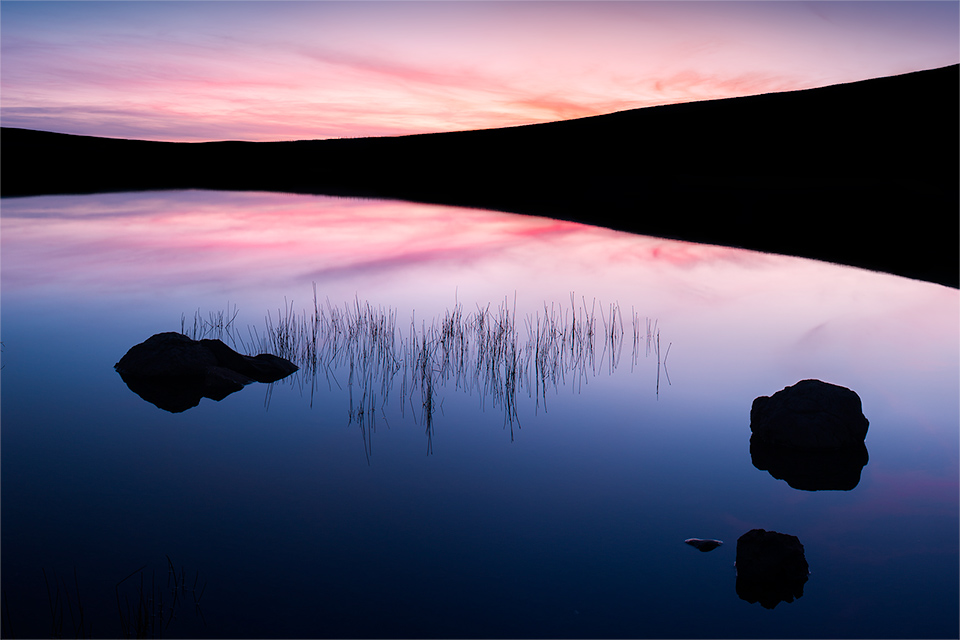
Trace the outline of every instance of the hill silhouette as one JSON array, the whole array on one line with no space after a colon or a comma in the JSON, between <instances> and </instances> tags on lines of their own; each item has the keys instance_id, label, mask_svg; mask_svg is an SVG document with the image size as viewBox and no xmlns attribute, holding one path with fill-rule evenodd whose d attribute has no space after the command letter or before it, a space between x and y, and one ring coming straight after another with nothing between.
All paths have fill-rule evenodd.
<instances>
[{"instance_id":1,"label":"hill silhouette","mask_svg":"<svg viewBox=\"0 0 960 640\"><path fill-rule=\"evenodd\" d=\"M508 128L392 137L279 142L170 143L88 137L6 128L0 132L0 196L9 196L159 189L259 190L391 198L493 209L571 220L643 234L814 258L897 274L958 287L960 271L960 64L938 69L807 90L645 108L573 120Z\"/></svg>"}]
</instances>

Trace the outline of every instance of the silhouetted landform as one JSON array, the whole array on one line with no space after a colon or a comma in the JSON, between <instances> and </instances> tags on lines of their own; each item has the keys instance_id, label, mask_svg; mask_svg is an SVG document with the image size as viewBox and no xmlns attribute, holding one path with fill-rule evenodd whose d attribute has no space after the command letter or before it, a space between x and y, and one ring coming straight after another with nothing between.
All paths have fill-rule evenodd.
<instances>
[{"instance_id":1,"label":"silhouetted landform","mask_svg":"<svg viewBox=\"0 0 960 640\"><path fill-rule=\"evenodd\" d=\"M858 395L848 388L809 378L787 387L769 397L763 396L756 398L753 402L750 413L752 437L767 444L802 450L832 450L856 447L863 444L868 430L869 422L862 412L862 404Z\"/></svg>"},{"instance_id":2,"label":"silhouetted landform","mask_svg":"<svg viewBox=\"0 0 960 640\"><path fill-rule=\"evenodd\" d=\"M271 354L248 356L238 353L218 339L194 340L180 333L168 332L154 335L129 350L114 367L130 389L159 408L176 413L197 406L203 397L219 401L254 381L267 383L277 381L296 371L298 367L289 361Z\"/></svg>"},{"instance_id":3,"label":"silhouetted landform","mask_svg":"<svg viewBox=\"0 0 960 640\"><path fill-rule=\"evenodd\" d=\"M722 541L710 539L691 538L684 541L688 545L692 546L702 552L707 552L717 548L723 544Z\"/></svg>"},{"instance_id":4,"label":"silhouetted landform","mask_svg":"<svg viewBox=\"0 0 960 640\"><path fill-rule=\"evenodd\" d=\"M960 64L944 68L807 90L645 108L567 121L498 129L391 137L259 143L242 142L172 143L96 138L4 128L1 191L3 196L164 189L257 190L402 199L490 209L564 219L648 235L814 258L907 276L957 287L960 281L960 252L958 248L960 193Z\"/></svg>"},{"instance_id":5,"label":"silhouetted landform","mask_svg":"<svg viewBox=\"0 0 960 640\"><path fill-rule=\"evenodd\" d=\"M860 482L862 470L869 460L868 450L863 443L856 445L829 450L804 450L768 444L752 436L749 444L752 464L761 471L767 471L776 479L786 481L789 486L795 489L809 491L832 490L848 491L854 489Z\"/></svg>"},{"instance_id":6,"label":"silhouetted landform","mask_svg":"<svg viewBox=\"0 0 960 640\"><path fill-rule=\"evenodd\" d=\"M517 397L525 392L534 402L534 411L546 411L550 397L564 387L576 393L589 379L605 371L612 375L621 365L629 347L631 372L641 358L656 357L656 376L652 391L659 396L661 373L669 384L667 365L670 344L661 352L659 323L633 311L626 319L618 304L604 305L571 295L569 309L555 303L543 306L543 311L518 320L516 309L505 298L495 310L488 304L467 312L460 303L431 320L412 317L406 333L397 324L397 311L357 301L339 307L318 302L314 286L313 308L295 312L292 301L274 317L268 314L263 330L247 326L246 337L235 324L237 308L202 316L198 310L190 327L185 316L181 316L181 333L195 339L213 337L250 352L271 353L294 362L300 369L290 382L309 392L310 402L321 384L349 391L349 423L359 426L368 458L377 415L398 389L401 416L409 409L427 436L427 454L431 454L435 411L442 401L443 386L476 396L485 411L488 403L503 412L503 425L514 439L514 428L521 429Z\"/></svg>"},{"instance_id":7,"label":"silhouetted landform","mask_svg":"<svg viewBox=\"0 0 960 640\"><path fill-rule=\"evenodd\" d=\"M772 609L782 602L789 603L803 596L803 588L808 579L809 567L804 554L804 547L796 536L760 529L753 529L738 538L735 564L737 573L736 592L740 598L752 604L759 602L764 608Z\"/></svg>"}]
</instances>

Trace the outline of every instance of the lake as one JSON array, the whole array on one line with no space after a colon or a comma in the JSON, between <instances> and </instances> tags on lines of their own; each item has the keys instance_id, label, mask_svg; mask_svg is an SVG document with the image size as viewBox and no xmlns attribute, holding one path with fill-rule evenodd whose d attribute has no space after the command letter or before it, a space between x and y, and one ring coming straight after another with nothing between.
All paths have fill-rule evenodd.
<instances>
[{"instance_id":1,"label":"lake","mask_svg":"<svg viewBox=\"0 0 960 640\"><path fill-rule=\"evenodd\" d=\"M549 219L414 203L283 194L175 191L3 199L2 206L2 608L6 637L163 635L169 637L818 637L958 637L960 416L960 292L950 288L816 261L638 236ZM755 465L750 448L751 402L809 377L848 387L862 398L869 458L854 486L816 490ZM234 394L171 413L130 390L112 366L134 345L167 330L222 339L241 351L280 350L300 365L300 371L274 384L253 383ZM738 537L755 528L793 535L802 543L810 572L800 594L766 605L740 596L735 565ZM683 542L694 537L722 540L724 545L704 553Z\"/></svg>"}]
</instances>

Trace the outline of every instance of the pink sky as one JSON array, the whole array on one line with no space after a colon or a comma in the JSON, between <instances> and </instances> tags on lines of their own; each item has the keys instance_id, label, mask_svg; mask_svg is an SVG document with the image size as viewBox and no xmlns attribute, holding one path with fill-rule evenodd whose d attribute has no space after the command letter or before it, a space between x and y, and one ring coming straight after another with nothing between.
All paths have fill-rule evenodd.
<instances>
[{"instance_id":1,"label":"pink sky","mask_svg":"<svg viewBox=\"0 0 960 640\"><path fill-rule=\"evenodd\" d=\"M3 125L80 134L182 141L229 139L270 140L391 135L497 127L565 119L653 105L807 88L944 66L960 62L960 2L525 2L0 2L0 119Z\"/></svg>"}]
</instances>

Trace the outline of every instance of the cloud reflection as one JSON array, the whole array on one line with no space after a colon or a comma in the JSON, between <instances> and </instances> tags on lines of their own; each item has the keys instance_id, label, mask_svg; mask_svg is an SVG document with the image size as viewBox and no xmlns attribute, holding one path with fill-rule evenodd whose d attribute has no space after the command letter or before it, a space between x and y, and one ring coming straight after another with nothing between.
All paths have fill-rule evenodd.
<instances>
[{"instance_id":1,"label":"cloud reflection","mask_svg":"<svg viewBox=\"0 0 960 640\"><path fill-rule=\"evenodd\" d=\"M810 260L639 236L568 222L480 210L400 202L283 194L185 191L3 199L0 235L3 300L31 299L102 305L133 297L170 318L156 330L169 329L185 310L233 301L246 310L275 309L287 298L303 304L316 281L321 296L340 302L359 296L402 311L448 308L457 301L494 301L517 295L521 314L534 313L542 300L568 301L570 293L619 302L627 312L634 310L669 324L673 341L683 334L684 350L669 357L678 364L691 353L709 354L716 367L686 366L683 381L718 403L734 403L715 382L719 371L727 371L730 363L754 356L764 367L739 372L742 384L756 393L806 377L830 377L840 371L853 387L865 389L864 403L880 407L888 402L871 381L904 390L895 409L910 413L913 427L923 429L944 394L954 394L960 374L956 366L960 312L955 289ZM932 386L929 376L913 376L911 366L938 373ZM905 326L927 339L906 339Z\"/></svg>"},{"instance_id":2,"label":"cloud reflection","mask_svg":"<svg viewBox=\"0 0 960 640\"><path fill-rule=\"evenodd\" d=\"M258 193L187 192L57 196L4 200L2 223L5 290L33 287L95 291L193 286L199 283L262 280L341 280L376 273L395 279L411 278L423 268L439 269L444 263L480 272L500 261L531 261L547 255L581 264L583 269L606 269L605 264L663 263L690 268L706 263L768 261L768 256L740 250L639 237L565 221L487 211L402 202Z\"/></svg>"}]
</instances>

